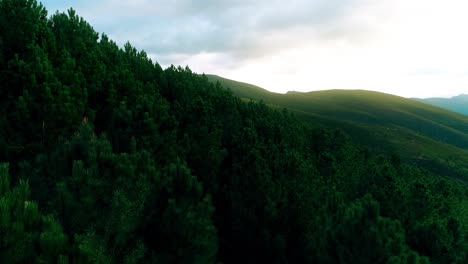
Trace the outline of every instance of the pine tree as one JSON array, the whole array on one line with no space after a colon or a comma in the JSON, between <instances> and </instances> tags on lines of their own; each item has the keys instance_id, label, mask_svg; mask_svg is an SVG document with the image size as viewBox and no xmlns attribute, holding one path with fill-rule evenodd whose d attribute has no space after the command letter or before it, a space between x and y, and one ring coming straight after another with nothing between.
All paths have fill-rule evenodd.
<instances>
[{"instance_id":1,"label":"pine tree","mask_svg":"<svg viewBox=\"0 0 468 264\"><path fill-rule=\"evenodd\" d=\"M17 186L11 187L7 164L0 164L0 263L48 263L66 260L66 250L67 238L63 232L61 225L54 220L51 216L45 216L40 213L37 204L29 199L30 194L29 185L26 181L20 181Z\"/></svg>"}]
</instances>

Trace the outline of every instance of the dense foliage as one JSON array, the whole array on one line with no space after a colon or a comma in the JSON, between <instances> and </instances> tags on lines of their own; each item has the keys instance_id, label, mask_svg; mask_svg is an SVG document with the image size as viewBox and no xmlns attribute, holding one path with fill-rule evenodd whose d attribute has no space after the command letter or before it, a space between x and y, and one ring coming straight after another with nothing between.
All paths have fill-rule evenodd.
<instances>
[{"instance_id":1,"label":"dense foliage","mask_svg":"<svg viewBox=\"0 0 468 264\"><path fill-rule=\"evenodd\" d=\"M361 144L378 153L398 154L404 163L421 166L436 174L457 178L468 183L468 117L460 114L410 99L388 94L373 91L359 90L330 90L306 92L289 92L285 94L274 93L253 85L227 79L214 75L207 75L208 79L215 83L219 81L223 87L228 87L236 95L247 100L262 101L273 107L280 108L286 108L296 114L299 119L318 127L325 127L340 128L348 134L354 142ZM460 96L455 98L464 98Z\"/></svg>"},{"instance_id":2,"label":"dense foliage","mask_svg":"<svg viewBox=\"0 0 468 264\"><path fill-rule=\"evenodd\" d=\"M219 85L211 84L206 77L193 74L189 68L173 67L163 69L129 44L120 48L105 35L100 35L72 10L47 17L46 9L34 0L0 0L0 162L0 259L2 263L274 263L468 263L468 188L462 183L402 164L397 156L379 156L357 146L339 130L311 130L287 111L276 111L261 103L243 102Z\"/></svg>"}]
</instances>

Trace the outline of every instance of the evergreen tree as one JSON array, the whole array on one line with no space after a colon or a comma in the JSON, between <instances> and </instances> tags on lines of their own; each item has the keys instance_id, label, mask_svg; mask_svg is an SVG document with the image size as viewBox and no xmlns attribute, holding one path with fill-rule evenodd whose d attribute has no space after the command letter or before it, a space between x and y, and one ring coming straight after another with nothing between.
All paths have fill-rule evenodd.
<instances>
[{"instance_id":1,"label":"evergreen tree","mask_svg":"<svg viewBox=\"0 0 468 264\"><path fill-rule=\"evenodd\" d=\"M8 172L8 164L0 164L0 262L5 263L48 263L55 262L66 263L67 259L66 255L67 251L67 238L63 232L60 224L56 222L52 216L44 216L39 212L37 204L29 199L30 195L29 184L24 181L20 181L18 185L14 187L11 186L11 179Z\"/></svg>"},{"instance_id":2,"label":"evergreen tree","mask_svg":"<svg viewBox=\"0 0 468 264\"><path fill-rule=\"evenodd\" d=\"M188 67L172 66L165 69L128 43L121 48L104 34L100 35L73 10L48 17L45 8L34 0L0 0L0 128L0 161L10 165L0 165L0 262L9 263L261 263L334 263L341 262L378 263L468 263L468 189L465 182L433 174L406 164L395 155L382 155L360 147L339 129L315 129L315 125L302 122L284 108L280 110L265 103L240 99L219 84L211 84L206 76L193 73Z\"/></svg>"}]
</instances>

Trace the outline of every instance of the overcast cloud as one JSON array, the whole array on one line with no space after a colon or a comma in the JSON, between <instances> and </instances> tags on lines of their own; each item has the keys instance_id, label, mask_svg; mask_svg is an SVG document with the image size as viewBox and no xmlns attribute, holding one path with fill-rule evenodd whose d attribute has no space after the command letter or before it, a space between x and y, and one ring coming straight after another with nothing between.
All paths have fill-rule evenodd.
<instances>
[{"instance_id":1,"label":"overcast cloud","mask_svg":"<svg viewBox=\"0 0 468 264\"><path fill-rule=\"evenodd\" d=\"M163 66L174 65L187 65L197 72L211 73L259 85L267 89L279 92L294 90L306 91L322 89L361 89L376 90L406 96L448 96L468 92L468 40L466 32L468 4L464 1L402 0L291 0L287 1L265 0L244 1L240 0L167 0L99 0L69 1L47 0L42 2L51 13L72 7L100 32L104 32L121 45L128 40L139 49L143 49Z\"/></svg>"}]
</instances>

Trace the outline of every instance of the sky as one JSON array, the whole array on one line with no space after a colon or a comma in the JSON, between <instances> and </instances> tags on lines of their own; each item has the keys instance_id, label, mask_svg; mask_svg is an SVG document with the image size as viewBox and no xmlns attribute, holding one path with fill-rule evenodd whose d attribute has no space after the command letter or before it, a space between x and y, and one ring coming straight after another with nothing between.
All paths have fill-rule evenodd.
<instances>
[{"instance_id":1,"label":"sky","mask_svg":"<svg viewBox=\"0 0 468 264\"><path fill-rule=\"evenodd\" d=\"M468 92L468 36L466 28L468 24L468 0L331 0L168 0L42 0L50 14L72 7L100 33L105 33L121 46L128 41L138 49L145 50L150 57L164 67L171 65L189 66L194 72L219 75L228 78L257 85L274 92L305 91L332 89L362 89L378 91L408 97L448 97Z\"/></svg>"}]
</instances>

